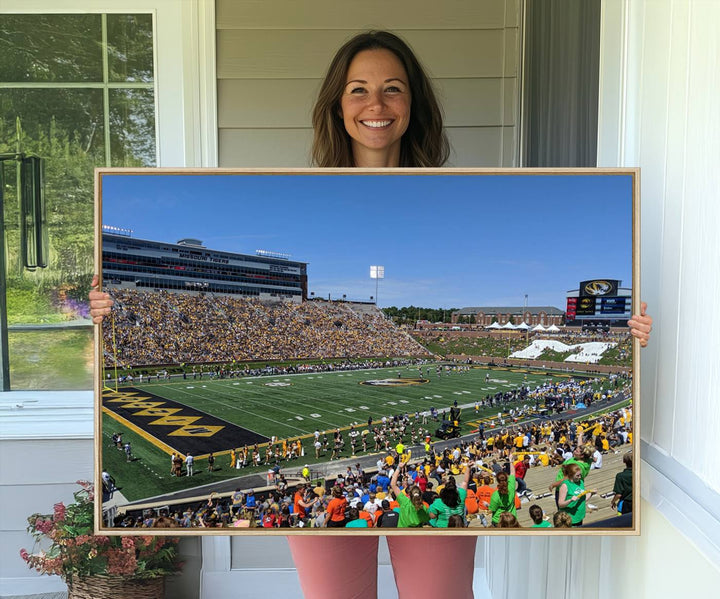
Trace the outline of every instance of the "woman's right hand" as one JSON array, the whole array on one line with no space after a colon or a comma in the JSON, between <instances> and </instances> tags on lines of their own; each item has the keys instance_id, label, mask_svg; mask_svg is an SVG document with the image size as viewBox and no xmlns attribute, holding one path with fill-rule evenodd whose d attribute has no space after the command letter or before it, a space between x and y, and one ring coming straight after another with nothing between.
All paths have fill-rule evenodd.
<instances>
[{"instance_id":1,"label":"woman's right hand","mask_svg":"<svg viewBox=\"0 0 720 599\"><path fill-rule=\"evenodd\" d=\"M98 275L94 275L91 285L93 289L89 292L90 310L90 314L94 324L100 324L105 316L110 314L113 301L108 293L103 292L98 289L99 283L99 279Z\"/></svg>"}]
</instances>

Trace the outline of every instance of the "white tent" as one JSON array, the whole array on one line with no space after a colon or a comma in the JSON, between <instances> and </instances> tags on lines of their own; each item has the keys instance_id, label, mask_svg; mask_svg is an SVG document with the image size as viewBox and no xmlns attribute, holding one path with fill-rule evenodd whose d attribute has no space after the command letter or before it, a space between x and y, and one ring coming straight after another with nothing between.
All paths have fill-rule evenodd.
<instances>
[{"instance_id":1,"label":"white tent","mask_svg":"<svg viewBox=\"0 0 720 599\"><path fill-rule=\"evenodd\" d=\"M542 332L546 331L546 328L541 324L539 324L537 325L531 329L533 331Z\"/></svg>"},{"instance_id":2,"label":"white tent","mask_svg":"<svg viewBox=\"0 0 720 599\"><path fill-rule=\"evenodd\" d=\"M514 330L518 327L516 327L511 323L513 322L508 321L506 324L499 328L511 330Z\"/></svg>"},{"instance_id":3,"label":"white tent","mask_svg":"<svg viewBox=\"0 0 720 599\"><path fill-rule=\"evenodd\" d=\"M516 329L528 330L530 328L528 324L524 322L522 322L522 323L516 326Z\"/></svg>"},{"instance_id":4,"label":"white tent","mask_svg":"<svg viewBox=\"0 0 720 599\"><path fill-rule=\"evenodd\" d=\"M548 333L549 332L558 332L561 330L554 324L547 328Z\"/></svg>"},{"instance_id":5,"label":"white tent","mask_svg":"<svg viewBox=\"0 0 720 599\"><path fill-rule=\"evenodd\" d=\"M493 323L485 328L490 329L498 329L502 328L501 325L500 326L498 322L493 322Z\"/></svg>"}]
</instances>

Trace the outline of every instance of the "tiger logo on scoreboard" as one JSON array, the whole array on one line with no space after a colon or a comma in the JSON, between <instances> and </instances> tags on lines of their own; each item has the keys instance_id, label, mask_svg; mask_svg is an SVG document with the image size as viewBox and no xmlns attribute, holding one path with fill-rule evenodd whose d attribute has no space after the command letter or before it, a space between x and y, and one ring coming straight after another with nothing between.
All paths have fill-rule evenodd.
<instances>
[{"instance_id":1,"label":"tiger logo on scoreboard","mask_svg":"<svg viewBox=\"0 0 720 599\"><path fill-rule=\"evenodd\" d=\"M595 280L585 281L580 284L580 288L581 296L589 296L596 297L613 296L617 294L617 290L619 286L619 281L607 279L599 279Z\"/></svg>"},{"instance_id":2,"label":"tiger logo on scoreboard","mask_svg":"<svg viewBox=\"0 0 720 599\"><path fill-rule=\"evenodd\" d=\"M579 309L582 310L587 310L595 307L595 301L589 298L584 298L580 300Z\"/></svg>"}]
</instances>

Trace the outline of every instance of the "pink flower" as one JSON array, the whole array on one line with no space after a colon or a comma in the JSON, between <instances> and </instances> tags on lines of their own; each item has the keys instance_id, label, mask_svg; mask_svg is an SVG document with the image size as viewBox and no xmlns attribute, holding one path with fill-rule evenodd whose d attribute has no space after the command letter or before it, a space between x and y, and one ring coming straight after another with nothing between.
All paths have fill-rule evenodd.
<instances>
[{"instance_id":1,"label":"pink flower","mask_svg":"<svg viewBox=\"0 0 720 599\"><path fill-rule=\"evenodd\" d=\"M66 513L66 508L64 504L60 502L54 505L54 520L57 522L64 521Z\"/></svg>"},{"instance_id":2,"label":"pink flower","mask_svg":"<svg viewBox=\"0 0 720 599\"><path fill-rule=\"evenodd\" d=\"M49 574L56 574L61 575L64 571L62 560L61 558L47 558L42 565L42 570L38 569L39 571L43 571Z\"/></svg>"},{"instance_id":3,"label":"pink flower","mask_svg":"<svg viewBox=\"0 0 720 599\"><path fill-rule=\"evenodd\" d=\"M40 533L44 534L48 534L52 530L53 526L53 522L50 520L46 520L39 517L35 522L35 527Z\"/></svg>"},{"instance_id":4,"label":"pink flower","mask_svg":"<svg viewBox=\"0 0 720 599\"><path fill-rule=\"evenodd\" d=\"M130 575L134 573L137 565L137 563L134 552L122 549L109 549L107 554L108 560L108 573L112 575Z\"/></svg>"},{"instance_id":5,"label":"pink flower","mask_svg":"<svg viewBox=\"0 0 720 599\"><path fill-rule=\"evenodd\" d=\"M135 542L133 538L129 537L123 537L121 543L122 543L122 547L126 549L134 549L135 547Z\"/></svg>"},{"instance_id":6,"label":"pink flower","mask_svg":"<svg viewBox=\"0 0 720 599\"><path fill-rule=\"evenodd\" d=\"M20 556L30 568L42 574L57 574L65 578L72 576L84 576L101 568L104 573L128 576L136 574L138 562L138 554L147 553L148 558L156 555L158 548L167 543L176 542L170 539L158 540L151 536L122 538L76 533L87 530L87 523L92 521L93 511L92 495L94 487L89 482L79 481L82 489L74 493L75 502L68 506L63 503L53 505L53 513L49 515L35 513L28 517L28 530L36 540L37 546L50 544L46 551L31 553L24 548L19 551ZM157 572L164 573L168 568L178 571L180 567L173 550L169 553L163 551L158 557L160 565L150 567L144 562L141 569L143 574L152 576Z\"/></svg>"}]
</instances>

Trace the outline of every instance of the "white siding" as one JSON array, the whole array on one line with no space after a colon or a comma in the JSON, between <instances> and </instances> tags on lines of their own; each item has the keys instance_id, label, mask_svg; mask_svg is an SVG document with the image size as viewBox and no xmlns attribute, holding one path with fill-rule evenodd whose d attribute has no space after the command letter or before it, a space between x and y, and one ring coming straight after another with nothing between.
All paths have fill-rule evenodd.
<instances>
[{"instance_id":1,"label":"white siding","mask_svg":"<svg viewBox=\"0 0 720 599\"><path fill-rule=\"evenodd\" d=\"M0 596L28 593L64 591L66 585L57 577L41 577L29 569L19 556L20 548L33 549L33 539L26 531L28 516L33 513L51 513L54 503L73 501L73 491L78 490L77 480L93 480L93 451L92 394L88 392L61 392L52 394L33 392L0 392L0 521Z\"/></svg>"},{"instance_id":2,"label":"white siding","mask_svg":"<svg viewBox=\"0 0 720 599\"><path fill-rule=\"evenodd\" d=\"M642 372L643 407L642 440L704 480L716 493L720 491L720 473L716 468L715 435L720 425L720 406L715 397L720 380L720 317L711 300L720 292L720 245L716 231L720 216L720 175L716 164L720 151L720 112L716 101L720 95L720 4L711 0L658 0L651 2L633 2L628 5L632 12L627 13L630 36L627 51L627 78L624 85L624 110L619 159L626 165L641 166L642 213L642 296L648 303L656 323L651 346L643 353ZM600 158L607 166L614 158L609 127L601 134ZM607 124L619 120L611 115L618 110L609 105Z\"/></svg>"},{"instance_id":3,"label":"white siding","mask_svg":"<svg viewBox=\"0 0 720 599\"><path fill-rule=\"evenodd\" d=\"M615 599L715 594L720 582L720 489L715 437L720 426L720 404L715 396L720 380L720 317L712 302L720 290L720 245L716 231L720 218L720 114L717 101L720 95L720 3L713 0L607 0L603 2L598 166L639 166L641 170L641 204L642 296L656 322L649 347L642 352L641 367L642 414L641 425L641 537L552 539L548 541L519 539L489 540L486 563L489 582L494 599L512 599L530 594L554 598ZM513 575L512 562L522 555L532 556L528 583Z\"/></svg>"}]
</instances>

